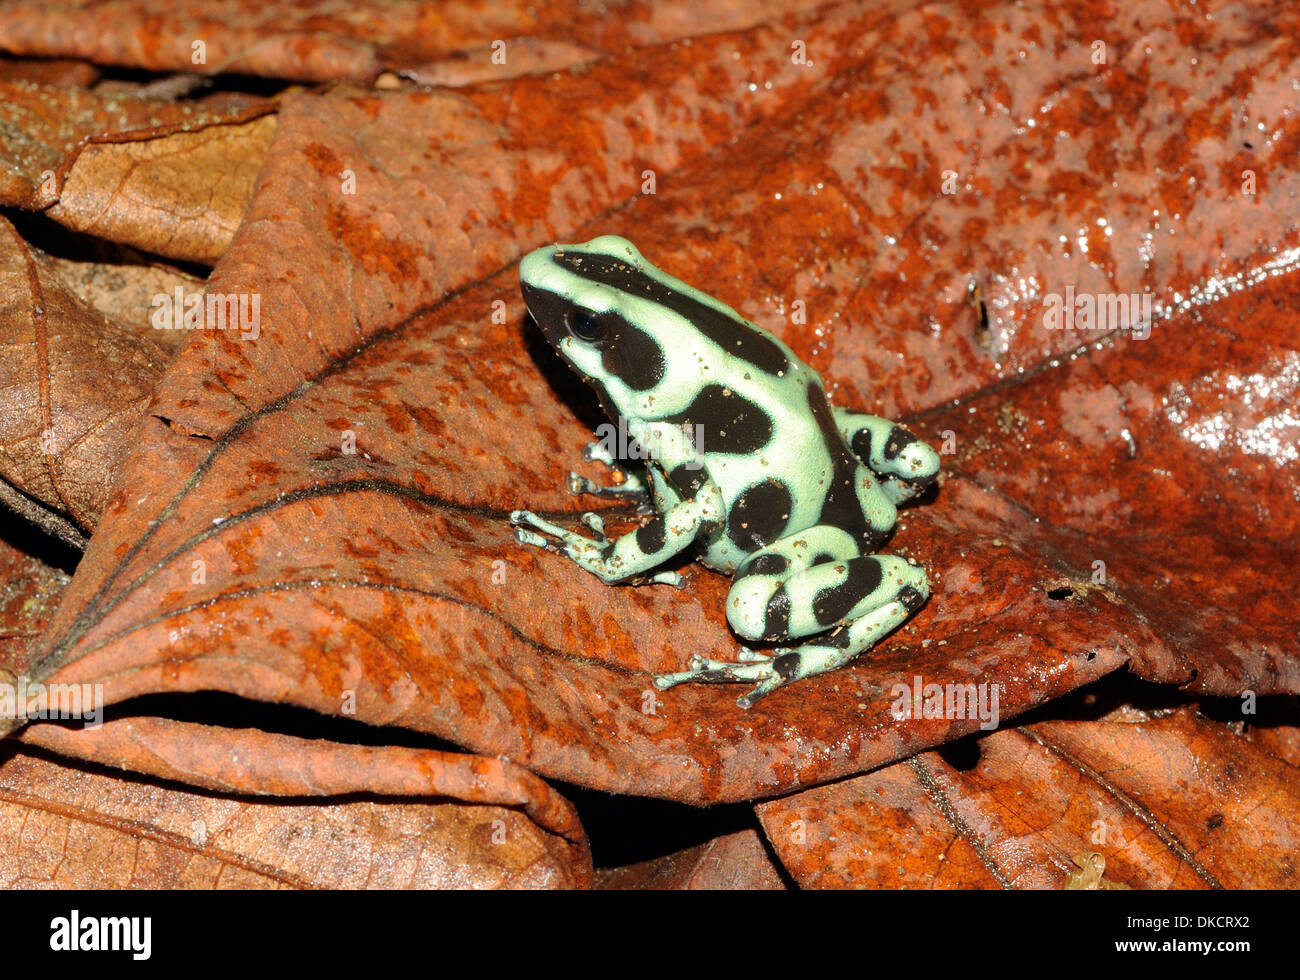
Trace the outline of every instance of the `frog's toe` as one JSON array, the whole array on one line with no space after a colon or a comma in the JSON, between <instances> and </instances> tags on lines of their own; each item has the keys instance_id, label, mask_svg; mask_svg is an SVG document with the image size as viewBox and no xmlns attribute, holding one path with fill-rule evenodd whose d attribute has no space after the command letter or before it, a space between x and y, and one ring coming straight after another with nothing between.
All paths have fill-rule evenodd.
<instances>
[{"instance_id":1,"label":"frog's toe","mask_svg":"<svg viewBox=\"0 0 1300 980\"><path fill-rule=\"evenodd\" d=\"M691 658L687 671L664 674L654 678L654 685L662 690L685 682L710 683L720 683L765 681L774 671L772 663L766 660L755 662L731 662L715 660L696 655Z\"/></svg>"},{"instance_id":2,"label":"frog's toe","mask_svg":"<svg viewBox=\"0 0 1300 980\"><path fill-rule=\"evenodd\" d=\"M786 683L787 677L773 668L770 673L751 691L739 697L736 702L742 709L748 709L759 700Z\"/></svg>"},{"instance_id":3,"label":"frog's toe","mask_svg":"<svg viewBox=\"0 0 1300 980\"><path fill-rule=\"evenodd\" d=\"M766 654L747 647L741 647L736 662L719 661L697 655L692 657L686 671L661 675L653 679L657 688L664 689L686 682L708 683L757 682L753 689L737 699L737 705L746 709L798 675L799 653L788 648L777 648Z\"/></svg>"},{"instance_id":4,"label":"frog's toe","mask_svg":"<svg viewBox=\"0 0 1300 980\"><path fill-rule=\"evenodd\" d=\"M605 533L603 519L601 516L591 512L587 512L582 515L581 519L586 526L593 531L598 541L603 543L608 540Z\"/></svg>"},{"instance_id":5,"label":"frog's toe","mask_svg":"<svg viewBox=\"0 0 1300 980\"><path fill-rule=\"evenodd\" d=\"M584 448L582 454L584 459L608 464L613 462L614 458L604 443L600 441L594 441L587 444Z\"/></svg>"},{"instance_id":6,"label":"frog's toe","mask_svg":"<svg viewBox=\"0 0 1300 980\"><path fill-rule=\"evenodd\" d=\"M697 672L708 671L719 671L728 670L737 666L736 662L731 662L696 656L691 659L690 665L691 669Z\"/></svg>"},{"instance_id":7,"label":"frog's toe","mask_svg":"<svg viewBox=\"0 0 1300 980\"><path fill-rule=\"evenodd\" d=\"M679 589L685 587L685 578L679 572L661 572L650 577L649 581L658 584L667 584Z\"/></svg>"},{"instance_id":8,"label":"frog's toe","mask_svg":"<svg viewBox=\"0 0 1300 980\"><path fill-rule=\"evenodd\" d=\"M510 522L516 526L525 525L539 531L562 539L573 533L526 510L517 510L510 513Z\"/></svg>"},{"instance_id":9,"label":"frog's toe","mask_svg":"<svg viewBox=\"0 0 1300 980\"><path fill-rule=\"evenodd\" d=\"M528 510L513 510L509 516L510 523L517 526L526 525L540 531L553 533L556 526Z\"/></svg>"},{"instance_id":10,"label":"frog's toe","mask_svg":"<svg viewBox=\"0 0 1300 980\"><path fill-rule=\"evenodd\" d=\"M557 553L564 553L564 548L558 542L521 527L516 527L514 534L515 539L518 543L541 548Z\"/></svg>"}]
</instances>

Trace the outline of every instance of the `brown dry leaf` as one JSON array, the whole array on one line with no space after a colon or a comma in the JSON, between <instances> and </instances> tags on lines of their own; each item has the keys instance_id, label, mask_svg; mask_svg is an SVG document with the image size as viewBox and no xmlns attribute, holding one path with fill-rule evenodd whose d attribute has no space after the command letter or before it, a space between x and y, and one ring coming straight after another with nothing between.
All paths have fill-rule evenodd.
<instances>
[{"instance_id":1,"label":"brown dry leaf","mask_svg":"<svg viewBox=\"0 0 1300 980\"><path fill-rule=\"evenodd\" d=\"M525 0L430 5L419 0L403 0L367 5L333 2L309 4L255 0L218 0L201 3L177 3L173 0L138 0L105 5L89 0L77 0L52 8L42 3L10 2L0 12L0 47L15 54L50 56L68 55L108 64L125 64L158 71L256 74L319 81L341 79L370 80L384 70L401 73L424 84L458 84L563 68L614 51L707 33L739 29L795 10L816 8L825 0L669 0L648 4L623 2L607 5L538 4Z\"/></svg>"},{"instance_id":2,"label":"brown dry leaf","mask_svg":"<svg viewBox=\"0 0 1300 980\"><path fill-rule=\"evenodd\" d=\"M70 574L28 553L33 544L30 540L18 542L0 538L0 681L10 680L26 672L31 644L41 636L48 624L70 579Z\"/></svg>"},{"instance_id":3,"label":"brown dry leaf","mask_svg":"<svg viewBox=\"0 0 1300 980\"><path fill-rule=\"evenodd\" d=\"M1260 749L1295 767L1300 768L1300 722L1296 717L1296 707L1294 699L1266 699L1250 704L1255 713L1248 726L1243 718L1234 725L1234 730L1240 729L1240 733Z\"/></svg>"},{"instance_id":4,"label":"brown dry leaf","mask_svg":"<svg viewBox=\"0 0 1300 980\"><path fill-rule=\"evenodd\" d=\"M42 85L63 85L73 87L87 87L95 83L100 76L99 69L83 60L43 58L24 59L9 57L0 57L0 82L8 83L21 82Z\"/></svg>"},{"instance_id":5,"label":"brown dry leaf","mask_svg":"<svg viewBox=\"0 0 1300 980\"><path fill-rule=\"evenodd\" d=\"M159 328L152 322L160 305L159 296L171 297L173 307L178 290L182 296L204 293L204 281L178 269L157 263L148 263L128 251L112 249L99 260L85 256L72 257L49 254L45 256L60 281L84 303L99 311L116 326L133 333L146 335L173 354L182 345L188 335L186 331Z\"/></svg>"},{"instance_id":6,"label":"brown dry leaf","mask_svg":"<svg viewBox=\"0 0 1300 980\"><path fill-rule=\"evenodd\" d=\"M13 226L0 217L0 431L0 500L23 516L75 547L84 545L84 533L95 527L115 477L142 419L142 413L171 355L154 338L120 329L99 312L83 303L58 277L45 256L28 246Z\"/></svg>"},{"instance_id":7,"label":"brown dry leaf","mask_svg":"<svg viewBox=\"0 0 1300 980\"><path fill-rule=\"evenodd\" d=\"M91 144L84 147L67 173L58 201L45 210L47 216L73 230L170 258L211 265L225 252L247 208L255 179L275 130L275 116L265 116L245 123L208 126L196 132L173 133L146 140Z\"/></svg>"},{"instance_id":8,"label":"brown dry leaf","mask_svg":"<svg viewBox=\"0 0 1300 980\"><path fill-rule=\"evenodd\" d=\"M4 150L0 163L0 204L37 211L58 202L68 170L88 146L112 142L148 140L169 135L200 132L209 127L244 122L268 114L275 107L266 100L247 96L219 94L203 101L183 101L135 96L122 93L102 93L64 86L0 81L0 137ZM172 220L186 213L183 207L178 209Z\"/></svg>"},{"instance_id":9,"label":"brown dry leaf","mask_svg":"<svg viewBox=\"0 0 1300 980\"><path fill-rule=\"evenodd\" d=\"M1099 853L1108 882L1138 888L1296 888L1300 883L1295 815L1300 806L1300 786L1295 769L1188 709L1143 722L1041 722L921 755L869 774L759 805L758 814L781 861L803 887L966 888L1062 888L1078 874L1077 854Z\"/></svg>"},{"instance_id":10,"label":"brown dry leaf","mask_svg":"<svg viewBox=\"0 0 1300 980\"><path fill-rule=\"evenodd\" d=\"M767 854L759 834L751 829L728 834L688 849L657 859L604 871L598 874L596 888L612 890L785 890L780 873Z\"/></svg>"},{"instance_id":11,"label":"brown dry leaf","mask_svg":"<svg viewBox=\"0 0 1300 980\"><path fill-rule=\"evenodd\" d=\"M252 801L106 775L7 750L0 768L0 888L467 888L488 887L567 888L584 883L553 838L517 811L502 807L366 799L326 804Z\"/></svg>"}]
</instances>

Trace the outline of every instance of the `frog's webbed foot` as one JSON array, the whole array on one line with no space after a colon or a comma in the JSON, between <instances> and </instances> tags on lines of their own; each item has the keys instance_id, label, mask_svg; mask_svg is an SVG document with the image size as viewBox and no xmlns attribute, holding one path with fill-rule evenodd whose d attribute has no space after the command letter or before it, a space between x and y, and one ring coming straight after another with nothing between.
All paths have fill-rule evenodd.
<instances>
[{"instance_id":1,"label":"frog's webbed foot","mask_svg":"<svg viewBox=\"0 0 1300 980\"><path fill-rule=\"evenodd\" d=\"M779 648L769 655L741 647L736 663L695 656L690 659L688 670L656 676L653 682L657 688L663 690L682 683L717 683L758 682L753 690L737 699L737 704L745 709L787 681L788 677L783 675L783 669L795 651L785 648Z\"/></svg>"}]
</instances>

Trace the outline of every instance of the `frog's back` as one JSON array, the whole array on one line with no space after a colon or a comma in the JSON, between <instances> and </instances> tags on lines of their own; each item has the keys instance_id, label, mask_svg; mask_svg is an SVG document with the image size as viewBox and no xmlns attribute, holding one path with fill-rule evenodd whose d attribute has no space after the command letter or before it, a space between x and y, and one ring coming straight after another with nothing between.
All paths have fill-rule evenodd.
<instances>
[{"instance_id":1,"label":"frog's back","mask_svg":"<svg viewBox=\"0 0 1300 980\"><path fill-rule=\"evenodd\" d=\"M694 369L677 375L699 380L662 420L687 427L698 450L704 452L704 469L721 490L728 520L701 546L701 558L707 565L730 573L746 556L784 536L824 523L843 529L869 549L879 542L863 512L862 493L871 494L876 485L870 471L859 462L837 430L820 376L773 335L728 310L730 317L699 336L689 350L678 349L673 356Z\"/></svg>"},{"instance_id":2,"label":"frog's back","mask_svg":"<svg viewBox=\"0 0 1300 980\"><path fill-rule=\"evenodd\" d=\"M730 572L749 554L787 534L829 523L870 545L875 543L863 510L863 496L875 485L869 470L859 464L836 427L820 376L776 336L752 323L728 305L653 266L626 240L606 235L580 246L564 246L531 254L521 267L525 298L547 337L596 390L609 417L627 419L630 430L654 434L657 424L685 430L723 498L728 520L703 546L701 557L713 567ZM682 465L685 453L663 452L666 470ZM691 494L691 472L674 476L680 492Z\"/></svg>"}]
</instances>

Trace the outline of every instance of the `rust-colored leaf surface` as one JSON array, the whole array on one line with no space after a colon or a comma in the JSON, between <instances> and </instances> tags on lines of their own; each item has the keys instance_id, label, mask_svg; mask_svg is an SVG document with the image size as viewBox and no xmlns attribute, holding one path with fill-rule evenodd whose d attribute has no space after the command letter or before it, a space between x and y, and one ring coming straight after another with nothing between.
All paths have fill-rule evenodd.
<instances>
[{"instance_id":1,"label":"rust-colored leaf surface","mask_svg":"<svg viewBox=\"0 0 1300 980\"><path fill-rule=\"evenodd\" d=\"M119 410L129 449L102 479L69 448L67 476L100 487L99 507L69 501L33 454L5 485L93 535L55 617L24 653L32 679L98 687L117 712L97 733L10 721L2 730L64 755L225 792L426 792L528 814L573 883L590 877L581 823L540 779L694 804L755 800L775 855L798 884L817 886L1135 888L1295 885L1288 859L1300 645L1286 572L1299 560L1300 200L1295 175L1300 12L1270 7L1026 3L734 8L717 3L629 7L600 23L547 8L449 6L415 21L414 5L388 4L362 42L350 17L223 3L226 18L169 4L74 5L63 22L27 3L0 11L0 36L11 51L167 70L352 81L295 91L206 127L105 121L102 91L63 130L50 121L81 97L15 89L33 148L11 172L4 200L49 210L81 234L214 264L196 323L169 322L175 357ZM604 477L580 452L601 419L592 394L559 363L526 316L517 286L519 256L538 246L610 233L629 236L649 259L775 332L822 373L834 404L902 419L943 454L940 486L904 511L888 549L930 569L932 598L906 625L848 668L791 685L744 711L731 687L650 685L697 654L734 660L739 644L722 615L728 579L687 563L685 587L607 587L560 556L517 546L507 515L524 507L573 526L595 505L615 535L638 526L632 510L568 495L568 470ZM131 714L131 698L217 691L454 743L472 754L328 743ZM750 830L606 874L610 887L782 883L772 858ZM1145 681L1241 703L1242 719L1181 711L1126 720L1052 721L1053 701L1124 668ZM34 349L57 340L30 297L39 262L15 231L4 324ZM23 434L67 427L39 384ZM225 738L243 739L238 766L220 752ZM476 758L502 766L482 788ZM1256 698L1278 725L1252 726ZM1276 849L1251 847L1254 833L1276 834Z\"/></svg>"},{"instance_id":2,"label":"rust-colored leaf surface","mask_svg":"<svg viewBox=\"0 0 1300 980\"><path fill-rule=\"evenodd\" d=\"M1300 788L1295 769L1188 709L1143 721L1047 722L999 732L946 753L926 753L876 772L759 805L758 816L785 866L804 887L966 888L973 887L1034 888L1103 887L1101 879L1135 888L1295 888L1300 882L1295 815L1300 808Z\"/></svg>"},{"instance_id":3,"label":"rust-colored leaf surface","mask_svg":"<svg viewBox=\"0 0 1300 980\"><path fill-rule=\"evenodd\" d=\"M737 29L793 10L817 8L819 0L670 0L651 4L622 2L604 7L567 4L539 5L525 0L485 3L437 4L407 0L364 6L364 18L354 3L328 2L307 5L281 0L220 0L203 3L177 3L172 0L140 0L107 5L90 0L75 0L56 9L42 3L8 3L0 13L0 47L15 54L48 56L66 54L110 64L127 64L159 71L256 74L321 81L345 78L368 80L384 70L401 73L427 84L465 81L562 68L637 44L655 44L698 34Z\"/></svg>"}]
</instances>

